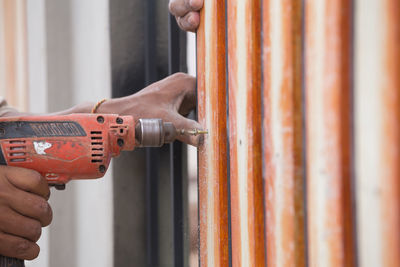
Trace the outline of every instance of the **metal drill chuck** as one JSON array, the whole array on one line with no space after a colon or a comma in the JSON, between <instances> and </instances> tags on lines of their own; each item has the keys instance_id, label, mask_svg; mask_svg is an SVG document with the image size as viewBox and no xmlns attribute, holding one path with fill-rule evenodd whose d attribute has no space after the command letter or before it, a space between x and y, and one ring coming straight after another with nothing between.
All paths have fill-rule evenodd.
<instances>
[{"instance_id":1,"label":"metal drill chuck","mask_svg":"<svg viewBox=\"0 0 400 267\"><path fill-rule=\"evenodd\" d=\"M140 147L160 147L164 144L173 142L175 140L178 133L175 127L172 123L168 122L163 122L162 119L139 119L135 127L136 140Z\"/></svg>"}]
</instances>

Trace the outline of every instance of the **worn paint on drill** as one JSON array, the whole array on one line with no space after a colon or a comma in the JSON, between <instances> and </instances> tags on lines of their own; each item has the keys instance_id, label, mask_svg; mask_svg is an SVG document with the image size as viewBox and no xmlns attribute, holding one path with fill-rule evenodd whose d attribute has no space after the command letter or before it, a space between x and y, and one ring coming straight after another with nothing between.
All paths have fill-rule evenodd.
<instances>
[{"instance_id":1,"label":"worn paint on drill","mask_svg":"<svg viewBox=\"0 0 400 267\"><path fill-rule=\"evenodd\" d=\"M204 138L204 142L199 148L199 186L199 212L200 242L200 266L228 266L229 262L228 217L227 165L227 142L226 127L227 123L226 106L226 83L225 70L226 64L225 55L226 51L225 42L225 1L217 1L205 0L201 15L200 26L197 32L197 62L198 84L198 115L200 124L210 132Z\"/></svg>"},{"instance_id":2,"label":"worn paint on drill","mask_svg":"<svg viewBox=\"0 0 400 267\"><path fill-rule=\"evenodd\" d=\"M303 144L302 113L302 74L301 70L302 56L302 14L301 1L295 0L263 0L263 59L264 73L263 96L263 127L264 131L263 142L263 172L265 187L266 241L268 266L306 266L304 198Z\"/></svg>"},{"instance_id":3,"label":"worn paint on drill","mask_svg":"<svg viewBox=\"0 0 400 267\"><path fill-rule=\"evenodd\" d=\"M229 129L231 165L230 163L232 238L232 266L263 266L265 262L264 211L263 199L261 131L261 23L261 1L235 0L228 3L228 64L229 86Z\"/></svg>"},{"instance_id":4,"label":"worn paint on drill","mask_svg":"<svg viewBox=\"0 0 400 267\"><path fill-rule=\"evenodd\" d=\"M354 266L355 260L351 187L351 132L352 128L350 123L351 113L351 104L350 100L351 92L351 24L352 18L351 1L308 0L305 5L305 53L306 57L305 72L306 117L307 185L307 209L309 265L313 267L322 266L330 267L347 266Z\"/></svg>"},{"instance_id":5,"label":"worn paint on drill","mask_svg":"<svg viewBox=\"0 0 400 267\"><path fill-rule=\"evenodd\" d=\"M33 145L34 143L34 148L37 154L42 155L46 155L46 154L45 150L49 148L51 148L52 144L45 141L42 141L36 142L34 140Z\"/></svg>"},{"instance_id":6,"label":"worn paint on drill","mask_svg":"<svg viewBox=\"0 0 400 267\"><path fill-rule=\"evenodd\" d=\"M400 135L400 26L399 22L400 4L398 0L365 1L357 0L355 12L355 134L357 217L358 249L360 266L380 266L389 267L400 266Z\"/></svg>"}]
</instances>

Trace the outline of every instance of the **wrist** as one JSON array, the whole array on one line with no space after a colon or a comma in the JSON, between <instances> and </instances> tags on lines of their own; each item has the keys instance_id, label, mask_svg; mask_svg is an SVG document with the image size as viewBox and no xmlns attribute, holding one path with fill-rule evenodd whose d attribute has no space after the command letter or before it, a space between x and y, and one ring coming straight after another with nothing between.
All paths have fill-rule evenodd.
<instances>
[{"instance_id":1,"label":"wrist","mask_svg":"<svg viewBox=\"0 0 400 267\"><path fill-rule=\"evenodd\" d=\"M125 97L110 99L108 99L98 106L96 113L112 114L129 115L133 115L131 111L133 110L133 107L137 101L136 101L134 96L132 95L130 96Z\"/></svg>"}]
</instances>

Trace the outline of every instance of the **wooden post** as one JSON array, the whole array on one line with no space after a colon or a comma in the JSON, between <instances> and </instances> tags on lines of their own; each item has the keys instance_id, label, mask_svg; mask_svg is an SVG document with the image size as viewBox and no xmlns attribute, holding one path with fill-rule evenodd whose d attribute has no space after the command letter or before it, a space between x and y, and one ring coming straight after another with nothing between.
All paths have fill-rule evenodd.
<instances>
[{"instance_id":1,"label":"wooden post","mask_svg":"<svg viewBox=\"0 0 400 267\"><path fill-rule=\"evenodd\" d=\"M9 104L17 108L21 111L27 111L28 105L28 86L27 63L27 49L26 0L0 0L0 95L6 98Z\"/></svg>"},{"instance_id":2,"label":"wooden post","mask_svg":"<svg viewBox=\"0 0 400 267\"><path fill-rule=\"evenodd\" d=\"M307 166L307 199L309 262L310 266L336 267L341 266L354 266L353 233L352 202L351 193L351 100L351 24L352 18L351 1L343 0L336 1L322 0L308 0L305 7L305 27L306 79L305 84L306 106L306 129L307 133L306 142Z\"/></svg>"},{"instance_id":3,"label":"wooden post","mask_svg":"<svg viewBox=\"0 0 400 267\"><path fill-rule=\"evenodd\" d=\"M360 266L378 266L389 267L400 266L400 102L400 22L399 18L400 10L400 2L396 0L366 1L357 0L355 4L356 8L355 17L355 104L355 133L357 216L357 224L359 259Z\"/></svg>"},{"instance_id":4,"label":"wooden post","mask_svg":"<svg viewBox=\"0 0 400 267\"><path fill-rule=\"evenodd\" d=\"M261 102L261 1L247 0L231 0L228 4L228 64L229 86L229 127L230 149L231 213L232 237L232 266L263 266L265 262L264 209L262 173Z\"/></svg>"},{"instance_id":5,"label":"wooden post","mask_svg":"<svg viewBox=\"0 0 400 267\"><path fill-rule=\"evenodd\" d=\"M198 84L198 115L200 124L210 132L204 139L204 143L199 147L199 216L200 238L200 266L229 266L228 215L228 175L227 132L226 127L227 123L226 106L226 79L225 75L226 67L225 24L225 0L206 0L201 13L201 23L197 33L197 62Z\"/></svg>"},{"instance_id":6,"label":"wooden post","mask_svg":"<svg viewBox=\"0 0 400 267\"><path fill-rule=\"evenodd\" d=\"M263 127L264 131L263 152L263 164L264 168L266 229L267 266L305 266L306 262L304 202L303 138L302 115L303 111L302 102L302 11L301 0L263 0L263 69L264 73L263 98Z\"/></svg>"}]
</instances>

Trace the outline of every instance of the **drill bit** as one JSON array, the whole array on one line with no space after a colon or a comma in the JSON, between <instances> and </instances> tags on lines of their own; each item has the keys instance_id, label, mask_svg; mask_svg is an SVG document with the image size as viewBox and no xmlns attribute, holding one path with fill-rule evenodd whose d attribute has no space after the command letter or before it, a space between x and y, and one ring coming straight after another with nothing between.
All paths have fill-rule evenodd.
<instances>
[{"instance_id":1,"label":"drill bit","mask_svg":"<svg viewBox=\"0 0 400 267\"><path fill-rule=\"evenodd\" d=\"M181 129L177 131L181 134L179 135L189 135L194 136L208 134L208 130L193 129L189 130L184 129Z\"/></svg>"}]
</instances>

